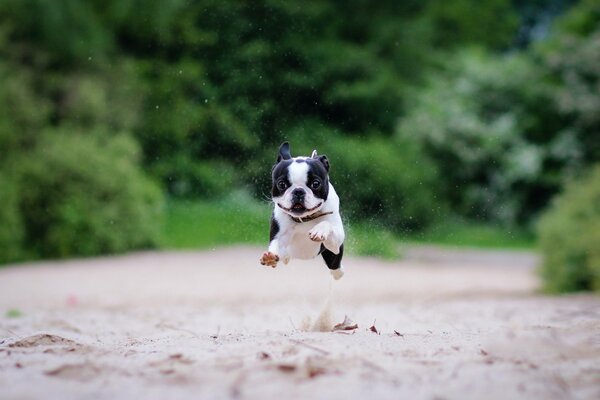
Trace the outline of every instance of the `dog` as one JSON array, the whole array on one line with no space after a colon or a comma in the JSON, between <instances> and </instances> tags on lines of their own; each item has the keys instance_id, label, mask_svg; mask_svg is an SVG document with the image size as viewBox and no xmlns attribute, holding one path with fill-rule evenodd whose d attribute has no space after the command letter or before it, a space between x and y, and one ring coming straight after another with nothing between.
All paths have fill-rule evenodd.
<instances>
[{"instance_id":1,"label":"dog","mask_svg":"<svg viewBox=\"0 0 600 400\"><path fill-rule=\"evenodd\" d=\"M345 233L339 210L339 198L329 179L330 163L325 155L318 156L315 149L310 157L291 157L289 142L284 142L280 147L276 162L272 169L272 195L273 209L270 225L270 242L267 250L260 259L261 264L275 268L280 260L286 265L291 259L311 259L321 255L335 280L339 280L344 273L341 262L343 257Z\"/></svg>"}]
</instances>

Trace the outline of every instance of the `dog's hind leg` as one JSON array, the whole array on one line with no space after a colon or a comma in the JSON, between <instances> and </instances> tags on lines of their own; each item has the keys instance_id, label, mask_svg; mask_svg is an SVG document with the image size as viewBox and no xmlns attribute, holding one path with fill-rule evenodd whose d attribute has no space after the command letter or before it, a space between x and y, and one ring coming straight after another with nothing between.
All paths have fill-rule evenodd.
<instances>
[{"instance_id":1,"label":"dog's hind leg","mask_svg":"<svg viewBox=\"0 0 600 400\"><path fill-rule=\"evenodd\" d=\"M329 250L321 243L321 251L320 253L324 260L332 275L334 279L338 280L344 275L344 271L341 263L343 255L343 244L340 245L339 251L338 255Z\"/></svg>"}]
</instances>

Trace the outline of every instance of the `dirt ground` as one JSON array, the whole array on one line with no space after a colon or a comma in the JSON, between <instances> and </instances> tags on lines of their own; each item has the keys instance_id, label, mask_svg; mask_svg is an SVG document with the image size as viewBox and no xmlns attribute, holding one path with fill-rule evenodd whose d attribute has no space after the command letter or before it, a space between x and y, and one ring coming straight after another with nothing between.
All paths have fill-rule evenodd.
<instances>
[{"instance_id":1,"label":"dirt ground","mask_svg":"<svg viewBox=\"0 0 600 400\"><path fill-rule=\"evenodd\" d=\"M425 248L411 249L403 261L387 262L370 258L346 258L346 277L334 282L320 260L298 262L272 269L257 264L262 248L240 247L201 252L141 253L126 256L11 266L0 269L0 399L271 399L348 399L369 398L392 399L600 399L600 298L584 295L551 297L535 294L539 284L534 271L536 257L525 253L454 251ZM329 330L346 315L359 325L357 330L339 333Z\"/></svg>"}]
</instances>

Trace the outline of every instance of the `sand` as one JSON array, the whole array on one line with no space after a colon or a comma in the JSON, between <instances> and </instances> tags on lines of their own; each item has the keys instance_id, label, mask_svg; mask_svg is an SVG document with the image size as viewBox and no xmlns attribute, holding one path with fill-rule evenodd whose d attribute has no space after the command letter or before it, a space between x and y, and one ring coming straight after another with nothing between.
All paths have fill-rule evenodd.
<instances>
[{"instance_id":1,"label":"sand","mask_svg":"<svg viewBox=\"0 0 600 400\"><path fill-rule=\"evenodd\" d=\"M534 271L537 260L533 254L416 248L409 251L405 260L388 262L372 258L346 258L344 279L334 282L320 261L297 261L271 269L258 264L262 248L240 247L201 252L146 252L117 257L25 264L0 268L0 399L310 399L406 398L415 399L600 399L600 298L589 295L551 297L538 294L539 282ZM331 332L331 327L346 315L359 325L355 331Z\"/></svg>"}]
</instances>

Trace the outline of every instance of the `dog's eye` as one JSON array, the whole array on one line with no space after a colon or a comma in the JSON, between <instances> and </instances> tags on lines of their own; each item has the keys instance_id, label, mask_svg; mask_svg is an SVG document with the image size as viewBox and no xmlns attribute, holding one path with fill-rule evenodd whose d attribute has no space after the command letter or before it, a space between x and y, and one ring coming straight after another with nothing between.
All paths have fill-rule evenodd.
<instances>
[{"instance_id":1,"label":"dog's eye","mask_svg":"<svg viewBox=\"0 0 600 400\"><path fill-rule=\"evenodd\" d=\"M318 189L320 187L321 183L319 180L313 180L311 183L311 188L314 189Z\"/></svg>"},{"instance_id":2,"label":"dog's eye","mask_svg":"<svg viewBox=\"0 0 600 400\"><path fill-rule=\"evenodd\" d=\"M282 180L277 183L277 186L279 190L285 190L287 188L287 184L286 182Z\"/></svg>"}]
</instances>

